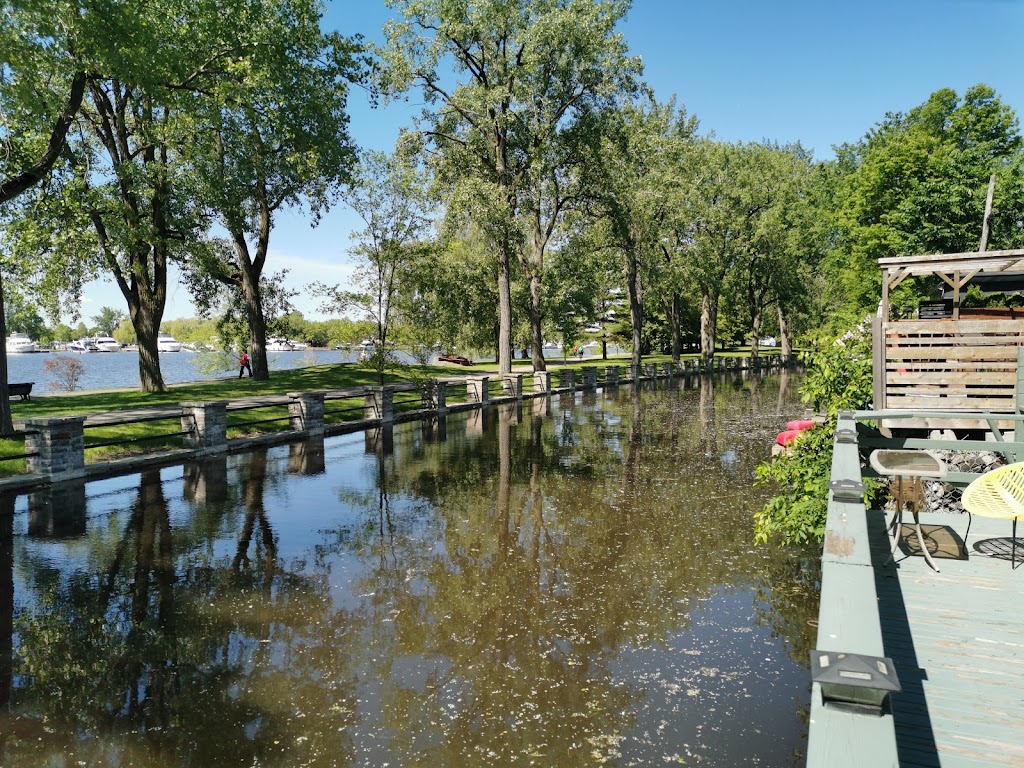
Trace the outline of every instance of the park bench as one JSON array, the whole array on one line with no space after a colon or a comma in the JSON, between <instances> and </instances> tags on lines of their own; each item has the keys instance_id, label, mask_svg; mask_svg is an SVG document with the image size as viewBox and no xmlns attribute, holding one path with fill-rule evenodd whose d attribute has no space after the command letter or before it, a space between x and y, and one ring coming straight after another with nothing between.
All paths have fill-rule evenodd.
<instances>
[{"instance_id":1,"label":"park bench","mask_svg":"<svg viewBox=\"0 0 1024 768\"><path fill-rule=\"evenodd\" d=\"M29 382L25 383L10 383L8 386L8 394L9 398L13 398L15 396L20 396L22 400L29 400L31 392L34 382Z\"/></svg>"}]
</instances>

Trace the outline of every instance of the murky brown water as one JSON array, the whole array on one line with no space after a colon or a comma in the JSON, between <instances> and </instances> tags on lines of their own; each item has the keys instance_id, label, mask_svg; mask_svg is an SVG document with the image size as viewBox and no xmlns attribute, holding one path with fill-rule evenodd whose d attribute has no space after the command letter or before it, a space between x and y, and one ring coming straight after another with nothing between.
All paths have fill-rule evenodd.
<instances>
[{"instance_id":1,"label":"murky brown water","mask_svg":"<svg viewBox=\"0 0 1024 768\"><path fill-rule=\"evenodd\" d=\"M9 766L397 766L801 765L809 697L806 664L818 604L813 556L753 546L750 521L765 492L750 487L755 465L767 455L776 432L800 410L789 382L776 377L757 382L723 379L696 389L608 392L452 415L445 424L405 424L393 430L282 447L0 501L15 514L0 519L0 638L0 763Z\"/></svg>"}]
</instances>

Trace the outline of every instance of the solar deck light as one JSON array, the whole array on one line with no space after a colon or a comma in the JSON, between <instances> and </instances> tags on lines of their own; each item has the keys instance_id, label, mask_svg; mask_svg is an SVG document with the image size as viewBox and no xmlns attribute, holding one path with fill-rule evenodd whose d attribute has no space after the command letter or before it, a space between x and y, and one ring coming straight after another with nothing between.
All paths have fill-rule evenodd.
<instances>
[{"instance_id":1,"label":"solar deck light","mask_svg":"<svg viewBox=\"0 0 1024 768\"><path fill-rule=\"evenodd\" d=\"M830 480L829 487L833 494L833 500L841 502L862 502L866 486L861 482L850 479Z\"/></svg>"},{"instance_id":2,"label":"solar deck light","mask_svg":"<svg viewBox=\"0 0 1024 768\"><path fill-rule=\"evenodd\" d=\"M857 713L882 715L888 693L902 690L891 659L851 653L811 650L812 681L819 683L824 706Z\"/></svg>"},{"instance_id":3,"label":"solar deck light","mask_svg":"<svg viewBox=\"0 0 1024 768\"><path fill-rule=\"evenodd\" d=\"M857 433L855 429L844 428L835 431L835 436L836 442L847 444L857 442Z\"/></svg>"}]
</instances>

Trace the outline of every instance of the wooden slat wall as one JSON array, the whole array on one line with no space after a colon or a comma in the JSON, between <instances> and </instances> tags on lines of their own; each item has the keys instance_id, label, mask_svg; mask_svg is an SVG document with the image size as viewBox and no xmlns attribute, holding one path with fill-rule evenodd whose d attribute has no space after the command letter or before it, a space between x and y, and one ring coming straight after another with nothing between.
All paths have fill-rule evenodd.
<instances>
[{"instance_id":1,"label":"wooden slat wall","mask_svg":"<svg viewBox=\"0 0 1024 768\"><path fill-rule=\"evenodd\" d=\"M1007 413L1017 410L1019 396L1024 395L1024 381L1019 364L1024 343L1024 322L1017 320L943 320L895 321L883 324L883 334L885 350L884 373L884 407L892 409L982 410Z\"/></svg>"}]
</instances>

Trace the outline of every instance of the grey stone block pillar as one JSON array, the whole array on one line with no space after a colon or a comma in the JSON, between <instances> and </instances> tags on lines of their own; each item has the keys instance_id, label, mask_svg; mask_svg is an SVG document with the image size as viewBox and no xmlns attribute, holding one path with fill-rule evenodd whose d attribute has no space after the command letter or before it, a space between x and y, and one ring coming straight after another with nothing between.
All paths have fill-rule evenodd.
<instances>
[{"instance_id":1,"label":"grey stone block pillar","mask_svg":"<svg viewBox=\"0 0 1024 768\"><path fill-rule=\"evenodd\" d=\"M423 398L423 405L425 409L431 410L435 410L440 414L446 413L447 409L446 398L447 386L447 382L435 380L431 380L424 385Z\"/></svg>"},{"instance_id":2,"label":"grey stone block pillar","mask_svg":"<svg viewBox=\"0 0 1024 768\"><path fill-rule=\"evenodd\" d=\"M629 368L630 376L631 380L635 383L639 382L643 376L643 370L642 365L635 366L631 365Z\"/></svg>"},{"instance_id":3,"label":"grey stone block pillar","mask_svg":"<svg viewBox=\"0 0 1024 768\"><path fill-rule=\"evenodd\" d=\"M390 385L366 387L364 391L364 419L378 419L385 424L393 421L393 403L394 387Z\"/></svg>"},{"instance_id":4,"label":"grey stone block pillar","mask_svg":"<svg viewBox=\"0 0 1024 768\"><path fill-rule=\"evenodd\" d=\"M597 368L593 366L585 366L581 368L583 376L583 388L590 390L596 389L597 383Z\"/></svg>"},{"instance_id":5,"label":"grey stone block pillar","mask_svg":"<svg viewBox=\"0 0 1024 768\"><path fill-rule=\"evenodd\" d=\"M440 414L444 413L447 409L447 383L435 379L431 379L423 383L423 408L427 411L435 411Z\"/></svg>"},{"instance_id":6,"label":"grey stone block pillar","mask_svg":"<svg viewBox=\"0 0 1024 768\"><path fill-rule=\"evenodd\" d=\"M489 377L485 376L467 377L467 401L483 404L487 403L489 399Z\"/></svg>"},{"instance_id":7,"label":"grey stone block pillar","mask_svg":"<svg viewBox=\"0 0 1024 768\"><path fill-rule=\"evenodd\" d=\"M618 366L607 366L605 369L605 381L604 379L605 386L617 386L619 383L620 372Z\"/></svg>"},{"instance_id":8,"label":"grey stone block pillar","mask_svg":"<svg viewBox=\"0 0 1024 768\"><path fill-rule=\"evenodd\" d=\"M52 476L63 475L68 478L84 474L84 415L58 418L34 418L26 421L26 453L37 454L27 458L27 468L30 473Z\"/></svg>"},{"instance_id":9,"label":"grey stone block pillar","mask_svg":"<svg viewBox=\"0 0 1024 768\"><path fill-rule=\"evenodd\" d=\"M657 368L655 363L649 363L644 365L644 374L646 378L657 378Z\"/></svg>"},{"instance_id":10,"label":"grey stone block pillar","mask_svg":"<svg viewBox=\"0 0 1024 768\"><path fill-rule=\"evenodd\" d=\"M533 376L534 389L536 392L547 393L551 391L550 371L544 371L534 371Z\"/></svg>"},{"instance_id":11,"label":"grey stone block pillar","mask_svg":"<svg viewBox=\"0 0 1024 768\"><path fill-rule=\"evenodd\" d=\"M518 400L522 400L523 394L523 374L507 374L502 377L502 384L503 390L506 396L513 397Z\"/></svg>"},{"instance_id":12,"label":"grey stone block pillar","mask_svg":"<svg viewBox=\"0 0 1024 768\"><path fill-rule=\"evenodd\" d=\"M226 401L208 402L195 401L182 403L181 423L182 431L187 433L183 436L184 445L188 448L196 449L206 452L213 452L225 450L227 445Z\"/></svg>"},{"instance_id":13,"label":"grey stone block pillar","mask_svg":"<svg viewBox=\"0 0 1024 768\"><path fill-rule=\"evenodd\" d=\"M558 369L559 389L567 389L571 391L575 391L575 371L571 369Z\"/></svg>"},{"instance_id":14,"label":"grey stone block pillar","mask_svg":"<svg viewBox=\"0 0 1024 768\"><path fill-rule=\"evenodd\" d=\"M662 364L663 374L666 378L670 378L674 377L675 373L675 364L672 362L665 362Z\"/></svg>"},{"instance_id":15,"label":"grey stone block pillar","mask_svg":"<svg viewBox=\"0 0 1024 768\"><path fill-rule=\"evenodd\" d=\"M305 431L311 434L321 434L324 430L324 392L293 392L287 394L290 399L289 406L289 423L292 430L297 431Z\"/></svg>"}]
</instances>

